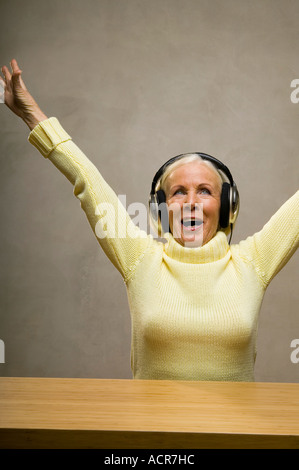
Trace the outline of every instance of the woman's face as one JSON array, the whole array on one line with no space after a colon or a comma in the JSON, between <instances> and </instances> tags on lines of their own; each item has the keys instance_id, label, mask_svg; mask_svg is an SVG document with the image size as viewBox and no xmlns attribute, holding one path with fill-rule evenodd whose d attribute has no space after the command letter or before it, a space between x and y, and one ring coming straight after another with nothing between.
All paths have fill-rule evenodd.
<instances>
[{"instance_id":1,"label":"woman's face","mask_svg":"<svg viewBox=\"0 0 299 470\"><path fill-rule=\"evenodd\" d=\"M169 213L169 223L172 235L181 245L189 247L196 247L204 245L213 238L217 231L219 219L220 201L220 196L222 183L220 178L215 171L200 161L194 161L183 165L177 168L166 178L165 185L166 201Z\"/></svg>"}]
</instances>

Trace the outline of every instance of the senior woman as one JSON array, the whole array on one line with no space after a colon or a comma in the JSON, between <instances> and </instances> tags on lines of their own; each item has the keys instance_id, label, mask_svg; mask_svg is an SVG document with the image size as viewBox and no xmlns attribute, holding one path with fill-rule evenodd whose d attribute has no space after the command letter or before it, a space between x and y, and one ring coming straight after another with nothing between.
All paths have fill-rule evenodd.
<instances>
[{"instance_id":1,"label":"senior woman","mask_svg":"<svg viewBox=\"0 0 299 470\"><path fill-rule=\"evenodd\" d=\"M29 141L67 177L74 187L74 191L105 253L122 275L126 285L132 321L131 363L134 379L210 380L231 381L253 381L258 317L264 293L271 280L285 264L298 247L298 192L288 200L259 232L235 245L230 245L227 236L235 221L239 206L237 189L229 171L221 162L205 154L179 155L162 166L153 180L150 198L151 218L165 239L158 239L135 226L115 194L95 167L73 142L56 118L48 118L40 109L25 87L17 62L12 60L12 72L6 67L2 68L5 81L5 102L10 109L24 120L30 129ZM115 222L121 230L126 236L117 236ZM114 208L107 213L106 207Z\"/></svg>"}]
</instances>

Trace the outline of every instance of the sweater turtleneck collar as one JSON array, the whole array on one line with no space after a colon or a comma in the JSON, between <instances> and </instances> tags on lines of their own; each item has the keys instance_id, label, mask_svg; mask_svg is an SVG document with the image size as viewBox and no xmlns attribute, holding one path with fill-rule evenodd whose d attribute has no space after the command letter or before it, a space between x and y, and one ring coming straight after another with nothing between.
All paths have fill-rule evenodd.
<instances>
[{"instance_id":1,"label":"sweater turtleneck collar","mask_svg":"<svg viewBox=\"0 0 299 470\"><path fill-rule=\"evenodd\" d=\"M171 258L181 262L188 263L198 264L199 263L208 263L217 261L221 259L228 253L229 249L227 238L224 232L219 231L208 243L203 246L199 247L193 248L184 247L177 242L170 233L164 235L167 241L165 245L164 250L165 254Z\"/></svg>"}]
</instances>

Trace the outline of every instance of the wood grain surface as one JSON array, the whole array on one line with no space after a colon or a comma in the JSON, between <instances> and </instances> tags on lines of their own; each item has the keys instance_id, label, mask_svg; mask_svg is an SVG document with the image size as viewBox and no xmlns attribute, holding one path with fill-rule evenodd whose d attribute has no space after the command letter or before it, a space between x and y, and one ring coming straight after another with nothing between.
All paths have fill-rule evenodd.
<instances>
[{"instance_id":1,"label":"wood grain surface","mask_svg":"<svg viewBox=\"0 0 299 470\"><path fill-rule=\"evenodd\" d=\"M131 380L28 378L2 378L0 380L0 448L7 448L136 448L299 448L299 384L271 383L155 381Z\"/></svg>"}]
</instances>

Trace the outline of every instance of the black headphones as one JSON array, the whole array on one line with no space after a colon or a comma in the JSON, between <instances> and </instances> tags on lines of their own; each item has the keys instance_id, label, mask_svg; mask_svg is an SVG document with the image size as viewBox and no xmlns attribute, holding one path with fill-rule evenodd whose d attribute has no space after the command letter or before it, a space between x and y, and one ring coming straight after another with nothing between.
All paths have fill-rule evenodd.
<instances>
[{"instance_id":1,"label":"black headphones","mask_svg":"<svg viewBox=\"0 0 299 470\"><path fill-rule=\"evenodd\" d=\"M161 216L161 211L165 208L166 198L165 192L162 190L155 191L157 183L169 165L182 158L191 155L197 155L203 159L211 162L215 165L217 169L223 172L227 176L229 183L223 181L221 195L221 202L219 224L222 229L226 229L230 226L232 231L234 221L235 223L238 214L239 206L239 195L237 187L229 170L221 161L210 155L198 152L181 154L170 159L157 171L152 182L149 202L150 210L152 217L156 222L160 218L164 232L169 231L169 227L163 227L163 220L168 220Z\"/></svg>"}]
</instances>

